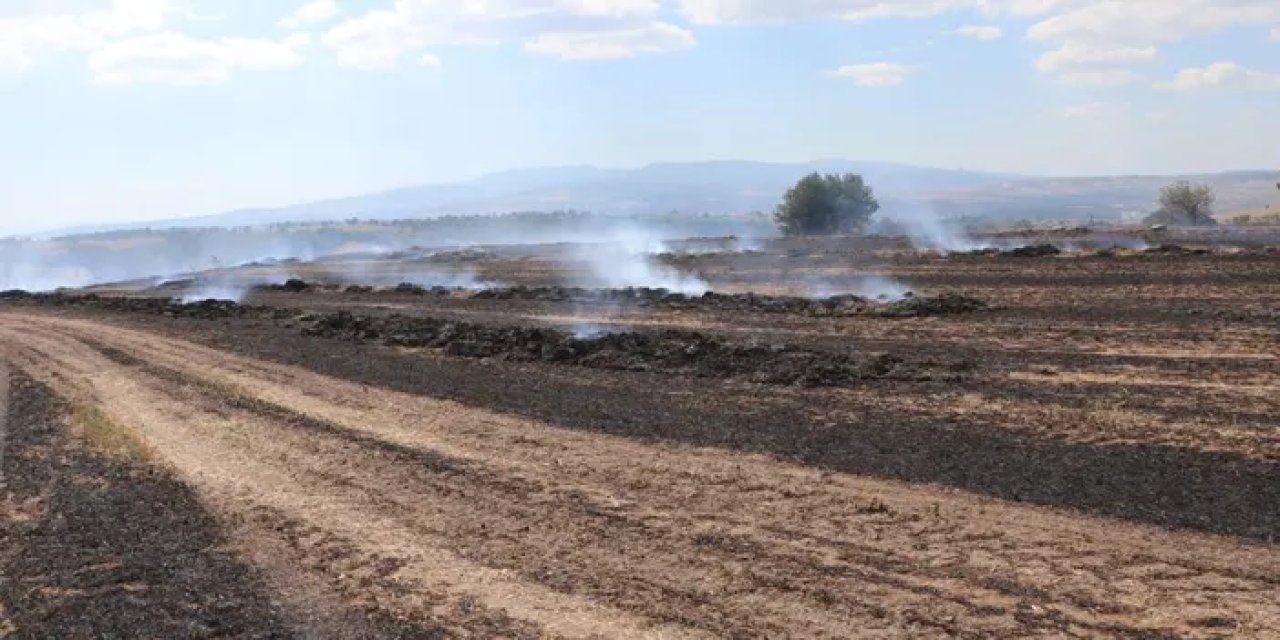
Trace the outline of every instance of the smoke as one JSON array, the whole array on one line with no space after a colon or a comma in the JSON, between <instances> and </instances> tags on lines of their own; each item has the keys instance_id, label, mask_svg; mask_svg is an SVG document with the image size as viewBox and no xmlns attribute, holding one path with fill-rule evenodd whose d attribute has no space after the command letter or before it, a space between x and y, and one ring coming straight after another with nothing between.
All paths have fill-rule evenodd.
<instances>
[{"instance_id":1,"label":"smoke","mask_svg":"<svg viewBox=\"0 0 1280 640\"><path fill-rule=\"evenodd\" d=\"M224 284L214 284L210 283L183 294L175 299L184 304L188 304L210 300L229 301L239 303L243 300L250 287L236 286Z\"/></svg>"},{"instance_id":2,"label":"smoke","mask_svg":"<svg viewBox=\"0 0 1280 640\"><path fill-rule=\"evenodd\" d=\"M574 338L585 340L603 337L608 335L612 335L619 332L617 328L611 325L591 322L584 322L573 325L570 331Z\"/></svg>"},{"instance_id":3,"label":"smoke","mask_svg":"<svg viewBox=\"0 0 1280 640\"><path fill-rule=\"evenodd\" d=\"M483 216L451 217L366 224L318 223L231 228L191 228L125 231L47 239L0 239L0 287L39 290L84 286L214 270L233 265L259 265L295 261L311 261L323 256L343 256L336 261L358 272L354 258L414 249L564 243L608 243L621 239L628 248L627 265L609 264L617 255L606 250L602 255L590 256L606 282L628 286L666 285L691 292L700 286L697 281L662 268L643 256L667 250L650 241L663 237L688 238L766 236L774 233L767 220L759 217L670 215L618 217L572 212L555 212ZM423 271L401 279L425 286L485 286L478 274ZM238 288L232 285L214 293L230 295ZM645 238L644 245L637 252L634 239Z\"/></svg>"},{"instance_id":4,"label":"smoke","mask_svg":"<svg viewBox=\"0 0 1280 640\"><path fill-rule=\"evenodd\" d=\"M0 265L0 290L20 289L36 292L47 292L63 287L72 287L87 286L95 281L93 274L86 269L73 267L45 267L38 263L29 263L25 264L8 264Z\"/></svg>"},{"instance_id":5,"label":"smoke","mask_svg":"<svg viewBox=\"0 0 1280 640\"><path fill-rule=\"evenodd\" d=\"M30 291L48 291L65 286L81 286L92 281L92 273L76 264L58 264L57 259L58 253L57 248L44 243L31 243L14 240L0 240L0 290L23 289Z\"/></svg>"},{"instance_id":6,"label":"smoke","mask_svg":"<svg viewBox=\"0 0 1280 640\"><path fill-rule=\"evenodd\" d=\"M752 252L761 250L765 245L764 241L758 237L727 236L716 238L701 238L673 241L666 241L662 243L663 253L682 256L698 256Z\"/></svg>"},{"instance_id":7,"label":"smoke","mask_svg":"<svg viewBox=\"0 0 1280 640\"><path fill-rule=\"evenodd\" d=\"M320 276L330 283L342 285L359 285L387 287L405 283L427 288L439 287L474 290L500 286L500 283L484 279L476 269L462 265L445 267L430 263L431 258L440 252L414 252L412 259L390 250L379 255L362 255L357 258L326 260L319 266Z\"/></svg>"},{"instance_id":8,"label":"smoke","mask_svg":"<svg viewBox=\"0 0 1280 640\"><path fill-rule=\"evenodd\" d=\"M169 278L179 274L219 269L228 265L272 260L277 256L308 259L315 254L305 243L293 245L276 237L256 237L240 246L231 240L234 234L231 230L184 230L160 234L145 231L128 234L100 234L46 240L0 239L0 288L44 291L67 287L81 287L117 282ZM226 287L224 291L216 291L223 296L231 295L236 287Z\"/></svg>"},{"instance_id":9,"label":"smoke","mask_svg":"<svg viewBox=\"0 0 1280 640\"><path fill-rule=\"evenodd\" d=\"M178 301L187 304L209 300L229 301L241 303L253 288L261 286L282 284L289 279L289 274L283 271L260 273L236 273L221 271L197 276L193 282L185 286L181 294L174 298Z\"/></svg>"},{"instance_id":10,"label":"smoke","mask_svg":"<svg viewBox=\"0 0 1280 640\"><path fill-rule=\"evenodd\" d=\"M857 287L857 293L867 298L884 301L900 301L912 293L911 287L905 283L886 276L874 275L861 278Z\"/></svg>"},{"instance_id":11,"label":"smoke","mask_svg":"<svg viewBox=\"0 0 1280 640\"><path fill-rule=\"evenodd\" d=\"M620 288L637 287L659 288L689 295L701 295L709 290L707 283L700 277L684 273L660 262L656 256L669 252L667 243L651 231L637 227L621 227L614 230L610 236L601 242L579 245L575 251L575 257L584 264L588 272L586 279L575 284L586 287Z\"/></svg>"},{"instance_id":12,"label":"smoke","mask_svg":"<svg viewBox=\"0 0 1280 640\"><path fill-rule=\"evenodd\" d=\"M672 253L673 248L704 250L709 253L724 250L726 243L737 244L736 238L674 242L664 238L657 229L628 225L614 228L607 233L575 246L569 252L570 259L578 263L577 275L571 284L582 287L615 289L634 288L662 289L687 295L702 295L710 290L708 283L697 275L689 274L661 262L660 256ZM580 319L571 328L572 335L581 339L596 338L623 330L619 323L600 321L620 317L622 309L618 305L594 303L588 307L576 306L573 315Z\"/></svg>"},{"instance_id":13,"label":"smoke","mask_svg":"<svg viewBox=\"0 0 1280 640\"><path fill-rule=\"evenodd\" d=\"M917 249L945 251L970 251L987 247L969 237L963 223L959 221L947 220L941 217L930 202L925 200L901 200L891 203L891 212L878 218L871 228L873 232L885 235L895 235L906 236Z\"/></svg>"},{"instance_id":14,"label":"smoke","mask_svg":"<svg viewBox=\"0 0 1280 640\"><path fill-rule=\"evenodd\" d=\"M904 299L913 293L913 289L905 283L885 275L874 274L862 276L856 276L843 280L843 286L837 286L827 281L810 282L808 286L811 298L822 299L843 295L851 294L878 301L887 302L892 302Z\"/></svg>"}]
</instances>

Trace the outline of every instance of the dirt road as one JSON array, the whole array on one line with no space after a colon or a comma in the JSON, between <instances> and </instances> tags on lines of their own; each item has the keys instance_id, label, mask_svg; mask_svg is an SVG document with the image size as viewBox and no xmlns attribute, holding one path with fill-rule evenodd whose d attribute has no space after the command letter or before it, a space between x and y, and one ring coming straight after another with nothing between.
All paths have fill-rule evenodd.
<instances>
[{"instance_id":1,"label":"dirt road","mask_svg":"<svg viewBox=\"0 0 1280 640\"><path fill-rule=\"evenodd\" d=\"M477 637L747 637L1109 636L1134 637L1235 635L1261 637L1280 627L1280 554L1274 545L1163 529L997 500L940 488L870 479L712 448L644 443L456 403L371 387L203 347L179 339L87 321L0 313L0 356L79 406L91 406L139 436L154 458L189 483L226 529L231 549L262 572L299 636L358 636L366 619L395 619L400 637L454 635Z\"/></svg>"}]
</instances>

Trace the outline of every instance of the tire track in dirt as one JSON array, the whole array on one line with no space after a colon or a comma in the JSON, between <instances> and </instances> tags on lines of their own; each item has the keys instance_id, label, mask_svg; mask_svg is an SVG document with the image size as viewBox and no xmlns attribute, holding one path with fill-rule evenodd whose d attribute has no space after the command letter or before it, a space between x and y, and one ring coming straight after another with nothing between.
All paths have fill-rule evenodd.
<instances>
[{"instance_id":1,"label":"tire track in dirt","mask_svg":"<svg viewBox=\"0 0 1280 640\"><path fill-rule=\"evenodd\" d=\"M355 453L349 449L331 452L333 458L317 465L325 467L325 471L308 478L293 477L294 483L330 483L357 489L359 500L376 503L387 511L403 512L414 509L414 505L405 503L402 495L399 502L387 499L387 494L392 493L377 487L384 484L398 485L402 479L394 476L396 470L389 467L371 469L364 467L359 468L355 474L345 473L341 470L342 461L336 458L349 458ZM310 461L302 462L294 451L311 447L324 447L326 444L312 438L307 442L298 441L290 442L290 434L285 431L265 433L260 439L255 438L250 442L245 442L245 447L260 451L266 451L265 457L273 458L278 454L283 458L287 456L290 458L288 466L294 469L305 469L315 466ZM487 504L489 509L495 508L493 503L501 497L496 495L477 496L464 494L462 498L471 514L471 518L477 520L480 526L470 533L482 536L487 525L483 513L476 513L476 504ZM522 521L537 524L542 511L549 506L541 504L535 504L525 508ZM658 591L659 603L668 602L696 607L695 603L683 602L679 598L682 594L678 592L665 594L667 598L661 598L664 594ZM620 527L610 518L605 518L611 525L608 537L625 536L628 532L624 527ZM260 471L260 484L271 486L279 486L283 480L277 477L268 477ZM680 573L680 579L689 579L693 572L686 568L682 573L677 565L668 565L665 570ZM600 568L592 563L586 563L578 567L579 571L587 570L586 574L577 577L590 579L590 573ZM183 406L190 408L200 401L197 397L184 397L180 399ZM420 527L400 537L429 535L433 533ZM319 504L314 502L300 506L300 510L310 512L322 508ZM839 636L841 627L828 627L825 632L820 634L832 637ZM393 523L370 523L379 533L391 527ZM722 616L716 621L721 625L739 624L730 617ZM802 629L803 619L792 613L794 629ZM672 610L659 617L676 617L683 615L677 610ZM606 635L610 637L620 637L619 629L610 629ZM771 630L776 633L788 632L789 628L772 626ZM626 616L618 615L611 624L623 624ZM572 516L560 508L560 513L552 513L553 516ZM488 520L489 529L504 523ZM206 440L216 438L218 433L203 434ZM266 424L256 424L263 431L269 431L270 426ZM567 545L580 546L580 541L566 540ZM342 532L343 537L349 540L356 537L347 532ZM652 550L654 555L661 555L662 549L658 547ZM430 488L420 485L414 488L415 492ZM612 576L622 583L627 582L623 576ZM769 607L768 601L760 601L758 606ZM40 331L28 329L27 335L30 336ZM380 546L385 549L391 547L383 540ZM604 536L598 536L598 543L604 545ZM561 587L573 588L572 582L568 582ZM242 468L240 473L251 473L254 471ZM436 503L435 507L443 509L448 506ZM162 450L170 448L162 444L156 447ZM451 492L457 492L460 488L455 484ZM725 632L733 633L733 627L725 628ZM511 530L510 522L501 528ZM488 543L500 543L500 540L490 539ZM679 635L689 636L698 634L687 632ZM739 626L739 632L746 632L747 628ZM559 553L566 553L568 548L560 548ZM817 630L811 630L809 635L818 635ZM632 535L632 544L637 543L636 536ZM804 615L820 613L811 610ZM469 533L454 531L454 535ZM66 337L62 335L62 342L67 342ZM439 517L440 511L431 515ZM715 576L704 576L711 580ZM331 523L327 528L334 530ZM546 570L553 569L553 563ZM180 390L170 390L180 394ZM603 562L607 558L597 558ZM570 507L579 508L571 503ZM129 393L138 393L135 389ZM362 480L361 486L355 487ZM662 633L655 633L659 638ZM710 624L704 620L703 625ZM402 470L399 475L405 475ZM278 450L271 450L274 446Z\"/></svg>"},{"instance_id":2,"label":"tire track in dirt","mask_svg":"<svg viewBox=\"0 0 1280 640\"><path fill-rule=\"evenodd\" d=\"M1263 418L1198 402L1204 396L1179 396L1197 407L1178 416L1124 392L1096 401L1052 389L990 381L969 385L946 383L870 385L847 390L818 392L625 372L587 372L575 368L456 358L440 354L302 337L293 326L251 321L220 323L95 314L92 321L119 324L330 376L415 395L442 398L587 432L775 455L832 471L927 485L943 485L1006 500L1077 509L1099 516L1267 541L1280 539L1280 470L1274 457L1260 460L1255 447L1231 447L1230 439ZM967 392L1016 400L1014 414L991 412L956 415L955 401ZM1137 423L1122 415L1098 425L1089 412L1119 406L1142 412ZM1186 439L1170 439L1163 426L1177 422L1174 431L1185 435L1187 422L1203 422L1211 428ZM1099 443L1099 426L1112 434Z\"/></svg>"},{"instance_id":3,"label":"tire track in dirt","mask_svg":"<svg viewBox=\"0 0 1280 640\"><path fill-rule=\"evenodd\" d=\"M852 628L893 635L1097 633L1134 636L1153 629L1196 633L1195 620L1226 616L1243 629L1268 629L1280 624L1275 583L1267 582L1280 568L1273 548L981 500L963 494L830 474L724 451L638 444L621 438L580 433L446 402L388 392L141 333L88 323L12 318L3 322L11 339L19 326L29 344L20 358L26 365L101 402L129 424L141 425L149 441L181 469L222 497L225 508L290 532L288 542L337 559L315 562L317 572L342 566L371 583L362 594L397 612L440 611L422 591L482 591L479 603L542 622L546 612L522 610L520 604L572 591L644 629L664 620L671 635L772 633L838 637ZM438 566L496 567L507 582L481 586L443 574ZM1188 585L1212 583L1223 599L1207 605ZM429 553L436 570L400 564L415 553ZM370 567L388 559L397 569L370 578ZM595 620L617 638L614 620ZM586 628L551 630L575 636ZM404 579L419 579L406 595Z\"/></svg>"},{"instance_id":4,"label":"tire track in dirt","mask_svg":"<svg viewBox=\"0 0 1280 640\"><path fill-rule=\"evenodd\" d=\"M338 492L330 472L309 469L305 442L298 452L274 446L271 425L221 408L206 410L181 393L172 398L162 385L129 373L93 349L63 334L58 341L32 326L21 332L24 344L11 353L16 361L69 396L98 403L124 424L137 425L148 444L207 495L223 512L248 522L248 535L285 535L287 544L306 539L302 554L293 559L322 569L323 580L340 584L350 580L363 589L340 586L341 596L353 607L387 611L395 617L419 618L467 633L478 633L472 625L456 626L458 610L473 616L495 600L521 619L544 624L518 634L501 628L496 635L538 638L544 631L558 636L665 637L670 633L610 608L508 579L504 574L453 556L418 530L405 527L394 515L369 506L369 496ZM499 609L480 622L483 630L506 616ZM11 346L16 335L0 328L0 336ZM396 574L395 580L385 580L387 572Z\"/></svg>"}]
</instances>

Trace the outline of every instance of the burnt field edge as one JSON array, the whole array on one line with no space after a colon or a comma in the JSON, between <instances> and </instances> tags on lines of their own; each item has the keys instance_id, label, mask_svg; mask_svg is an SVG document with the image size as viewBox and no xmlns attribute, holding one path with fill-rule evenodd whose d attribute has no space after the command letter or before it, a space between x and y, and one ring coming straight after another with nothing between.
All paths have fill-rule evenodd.
<instances>
[{"instance_id":1,"label":"burnt field edge","mask_svg":"<svg viewBox=\"0 0 1280 640\"><path fill-rule=\"evenodd\" d=\"M321 637L442 639L450 635L444 624L455 620L400 615L359 599L342 579L331 583L338 595L320 620L297 596L280 597L260 567L225 549L231 535L223 526L225 520L206 509L194 490L149 457L101 449L99 443L79 444L78 427L68 430L83 408L66 402L46 386L15 371L9 425L10 456L1 461L8 485L0 482L0 629L19 638L218 637L269 639ZM248 514L229 514L230 523L253 521L255 544L268 546L254 553L288 553L287 562L297 561L299 524L261 507ZM245 410L264 411L295 426L340 437L353 437L335 427L244 399ZM147 368L147 363L107 346L89 345L123 366ZM440 473L455 473L445 460L414 452L416 464L435 465ZM507 618L472 610L471 620L493 626ZM533 637L514 633L504 625L500 629L505 637ZM18 518L5 518L16 504ZM22 517L24 509L37 517Z\"/></svg>"},{"instance_id":2,"label":"burnt field edge","mask_svg":"<svg viewBox=\"0 0 1280 640\"><path fill-rule=\"evenodd\" d=\"M976 423L939 420L890 412L868 413L864 422L833 427L815 423L812 414L824 402L818 394L804 396L813 405L775 404L762 411L736 411L723 383L702 379L670 380L652 373L616 372L604 374L619 382L604 393L591 380L514 374L513 369L544 366L512 363L494 367L489 361L448 358L427 358L375 344L326 339L322 354L315 351L313 339L274 324L250 321L213 323L112 313L123 324L168 332L218 348L352 381L531 418L565 428L627 437L774 455L779 458L830 470L910 482L940 484L1008 500L1078 509L1087 513L1164 526L1274 542L1280 533L1280 464L1218 452L1208 452L1156 444L1081 444L1027 436ZM717 406L687 401L689 394L725 398L729 403ZM877 381L889 393L902 382Z\"/></svg>"},{"instance_id":3,"label":"burnt field edge","mask_svg":"<svg viewBox=\"0 0 1280 640\"><path fill-rule=\"evenodd\" d=\"M14 369L12 381L2 492L8 517L0 519L0 563L5 579L0 581L0 597L17 637L186 637L212 635L236 637L287 638L295 637L260 577L250 567L218 547L226 541L219 523L201 504L193 490L160 467L126 456L105 454L73 441L67 428L75 409L45 386Z\"/></svg>"},{"instance_id":4,"label":"burnt field edge","mask_svg":"<svg viewBox=\"0 0 1280 640\"><path fill-rule=\"evenodd\" d=\"M849 353L807 348L784 342L729 339L706 332L674 329L591 333L579 335L557 329L508 324L501 326L437 318L354 314L347 311L308 313L291 308L251 306L212 300L181 305L164 299L0 293L0 302L20 306L112 312L214 321L253 319L288 325L307 337L335 341L372 342L399 347L437 349L452 357L543 363L602 370L653 371L698 378L734 379L773 385L823 386L848 386L881 379L912 381L944 380L953 382L972 376L976 367L972 360L934 356L910 359L892 352Z\"/></svg>"}]
</instances>

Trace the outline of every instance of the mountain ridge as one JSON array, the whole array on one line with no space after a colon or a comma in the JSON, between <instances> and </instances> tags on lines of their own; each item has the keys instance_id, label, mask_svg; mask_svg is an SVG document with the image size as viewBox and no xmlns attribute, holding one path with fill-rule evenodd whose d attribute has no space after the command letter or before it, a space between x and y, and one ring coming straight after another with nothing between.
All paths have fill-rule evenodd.
<instances>
[{"instance_id":1,"label":"mountain ridge","mask_svg":"<svg viewBox=\"0 0 1280 640\"><path fill-rule=\"evenodd\" d=\"M1259 169L1183 176L1152 175L1048 177L1012 173L946 169L896 163L831 159L792 163L728 160L693 162L659 162L632 169L602 168L589 165L569 165L515 169L486 174L467 181L415 185L278 207L245 208L214 214L127 223L84 226L41 233L40 237L140 229L245 226L290 222L319 222L354 218L381 220L452 215L476 215L525 211L580 210L603 214L634 215L671 212L728 214L770 210L793 181L810 172L860 172L883 200L885 217L942 216L1055 217L1117 217L1149 207L1162 184L1181 178L1213 183L1227 209L1270 205L1269 194L1280 174Z\"/></svg>"}]
</instances>

